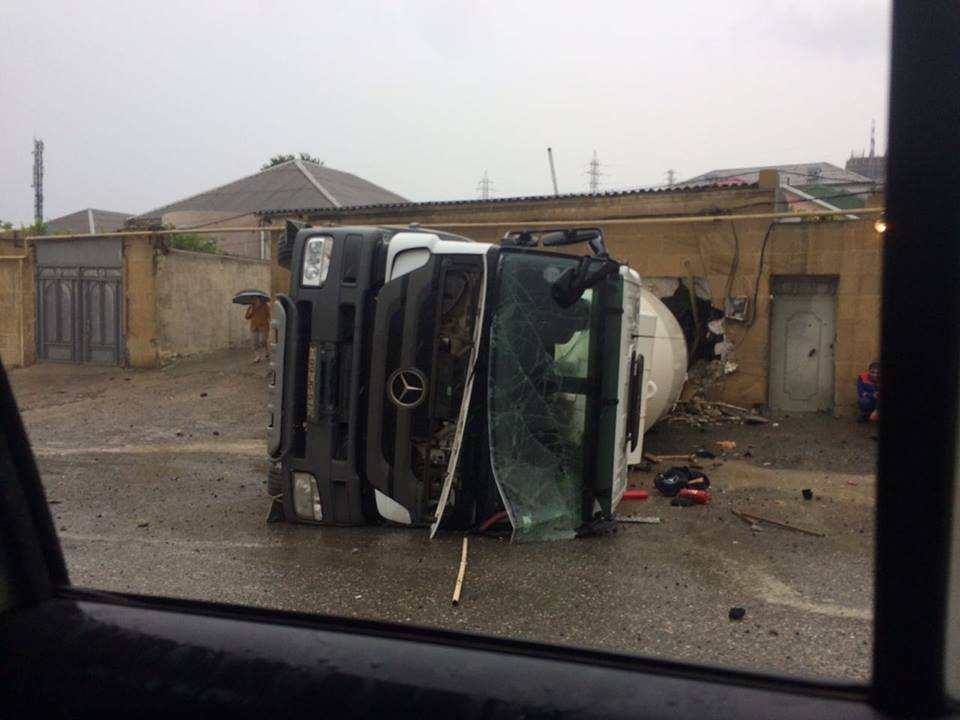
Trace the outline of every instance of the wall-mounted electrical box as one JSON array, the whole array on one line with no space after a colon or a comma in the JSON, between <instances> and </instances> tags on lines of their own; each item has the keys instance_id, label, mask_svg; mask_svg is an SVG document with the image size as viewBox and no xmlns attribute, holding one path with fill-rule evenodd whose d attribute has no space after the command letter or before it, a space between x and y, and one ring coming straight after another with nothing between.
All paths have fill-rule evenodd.
<instances>
[{"instance_id":1,"label":"wall-mounted electrical box","mask_svg":"<svg viewBox=\"0 0 960 720\"><path fill-rule=\"evenodd\" d=\"M747 322L749 318L750 304L750 298L746 296L728 297L725 302L724 315L726 319L741 322Z\"/></svg>"}]
</instances>

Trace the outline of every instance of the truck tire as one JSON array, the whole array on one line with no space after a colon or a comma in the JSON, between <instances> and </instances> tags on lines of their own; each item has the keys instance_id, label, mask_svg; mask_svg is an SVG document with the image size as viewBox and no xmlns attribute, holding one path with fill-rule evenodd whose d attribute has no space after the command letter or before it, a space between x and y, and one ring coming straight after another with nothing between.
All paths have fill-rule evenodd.
<instances>
[{"instance_id":1,"label":"truck tire","mask_svg":"<svg viewBox=\"0 0 960 720\"><path fill-rule=\"evenodd\" d=\"M271 463L268 471L267 486L268 495L272 497L282 494L282 470L280 464Z\"/></svg>"}]
</instances>

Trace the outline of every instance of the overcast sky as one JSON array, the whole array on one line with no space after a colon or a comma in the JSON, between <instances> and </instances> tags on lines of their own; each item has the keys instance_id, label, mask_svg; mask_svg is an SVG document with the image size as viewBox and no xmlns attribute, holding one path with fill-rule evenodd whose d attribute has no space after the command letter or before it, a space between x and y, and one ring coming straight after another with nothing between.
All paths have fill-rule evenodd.
<instances>
[{"instance_id":1,"label":"overcast sky","mask_svg":"<svg viewBox=\"0 0 960 720\"><path fill-rule=\"evenodd\" d=\"M0 0L0 220L32 222L32 138L46 142L45 213L47 219L88 207L139 213L257 171L261 164L276 153L307 151L337 169L352 172L413 200L477 198L477 184L487 170L497 196L541 194L552 190L545 147L553 146L561 193L587 190L587 165L595 149L602 165L601 189L656 185L672 167L680 180L715 168L817 161L842 163L868 146L871 118L877 121L878 152L885 152L890 10L887 0L610 2L409 0L123 1Z\"/></svg>"}]
</instances>

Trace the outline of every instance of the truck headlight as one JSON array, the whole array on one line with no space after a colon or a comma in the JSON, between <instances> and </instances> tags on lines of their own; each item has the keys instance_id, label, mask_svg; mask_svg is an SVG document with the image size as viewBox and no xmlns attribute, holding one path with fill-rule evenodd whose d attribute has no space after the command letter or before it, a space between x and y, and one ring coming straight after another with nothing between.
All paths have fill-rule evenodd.
<instances>
[{"instance_id":1,"label":"truck headlight","mask_svg":"<svg viewBox=\"0 0 960 720\"><path fill-rule=\"evenodd\" d=\"M329 268L333 245L333 238L328 236L318 236L307 239L305 246L302 273L301 286L318 287L325 282Z\"/></svg>"},{"instance_id":2,"label":"truck headlight","mask_svg":"<svg viewBox=\"0 0 960 720\"><path fill-rule=\"evenodd\" d=\"M308 520L321 521L323 517L322 507L315 477L311 473L299 472L293 472L293 497L294 511L298 517Z\"/></svg>"}]
</instances>

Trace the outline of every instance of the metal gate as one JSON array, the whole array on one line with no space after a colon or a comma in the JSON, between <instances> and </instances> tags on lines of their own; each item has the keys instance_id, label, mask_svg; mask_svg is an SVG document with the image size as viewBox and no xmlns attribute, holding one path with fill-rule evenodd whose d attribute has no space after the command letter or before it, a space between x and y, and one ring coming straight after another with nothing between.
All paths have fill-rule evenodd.
<instances>
[{"instance_id":1,"label":"metal gate","mask_svg":"<svg viewBox=\"0 0 960 720\"><path fill-rule=\"evenodd\" d=\"M121 248L119 239L98 239L37 241L37 350L39 360L96 364L120 364L122 359L121 311Z\"/></svg>"},{"instance_id":2,"label":"metal gate","mask_svg":"<svg viewBox=\"0 0 960 720\"><path fill-rule=\"evenodd\" d=\"M836 331L836 300L837 278L833 276L784 276L771 278L772 302L770 369L770 406L778 409L798 412L829 411L833 408L834 386L834 351Z\"/></svg>"}]
</instances>

